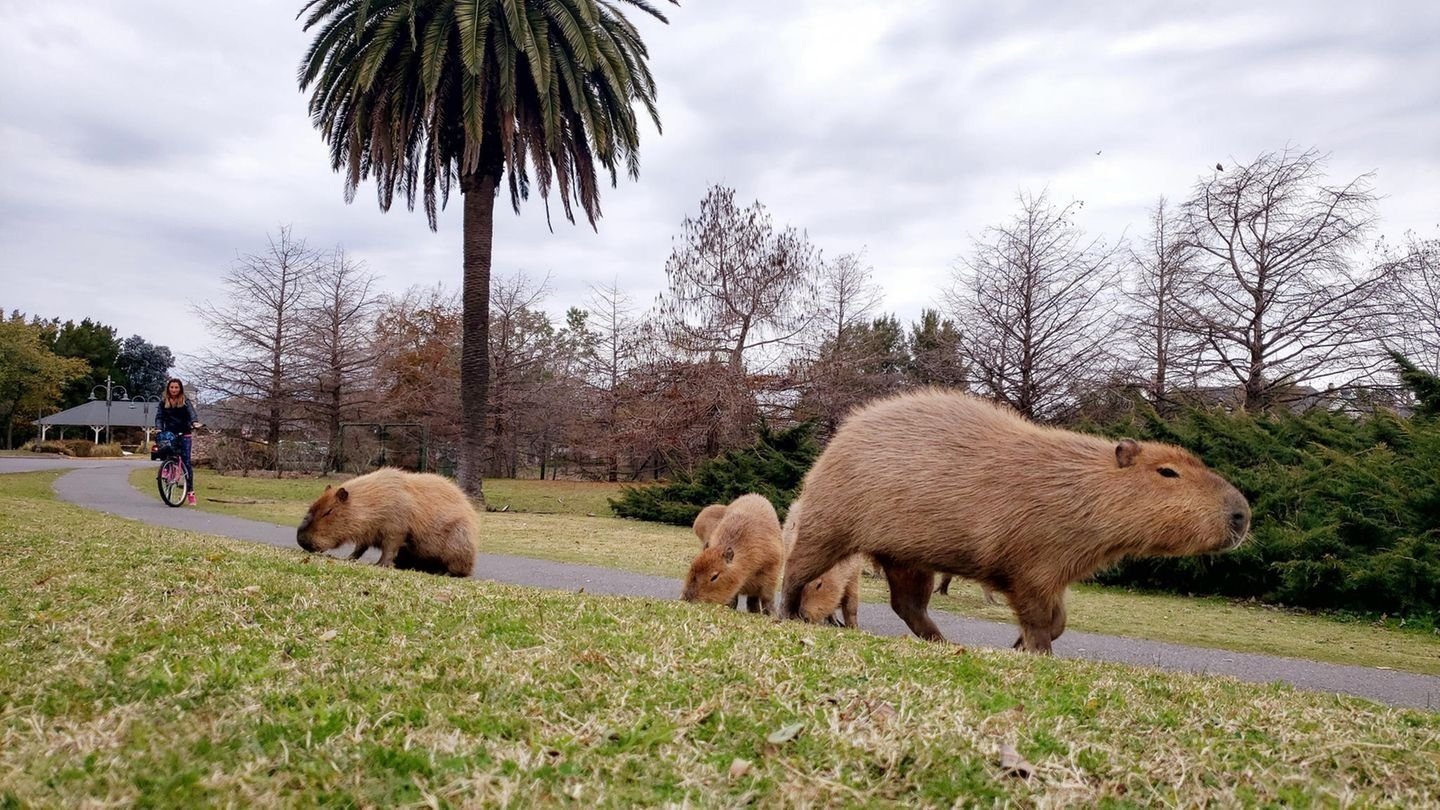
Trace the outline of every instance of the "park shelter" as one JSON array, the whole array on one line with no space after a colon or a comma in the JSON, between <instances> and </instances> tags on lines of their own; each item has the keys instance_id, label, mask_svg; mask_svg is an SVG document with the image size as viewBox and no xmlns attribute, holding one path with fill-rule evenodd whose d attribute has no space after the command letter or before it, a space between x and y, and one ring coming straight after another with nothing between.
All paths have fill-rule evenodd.
<instances>
[{"instance_id":1,"label":"park shelter","mask_svg":"<svg viewBox=\"0 0 1440 810\"><path fill-rule=\"evenodd\" d=\"M158 402L138 400L115 400L108 403L104 400L92 400L52 415L39 418L34 423L39 426L41 442L45 440L49 429L53 427L81 426L90 428L95 434L94 441L100 444L100 437L107 427L139 427L144 429L146 446L150 443Z\"/></svg>"}]
</instances>

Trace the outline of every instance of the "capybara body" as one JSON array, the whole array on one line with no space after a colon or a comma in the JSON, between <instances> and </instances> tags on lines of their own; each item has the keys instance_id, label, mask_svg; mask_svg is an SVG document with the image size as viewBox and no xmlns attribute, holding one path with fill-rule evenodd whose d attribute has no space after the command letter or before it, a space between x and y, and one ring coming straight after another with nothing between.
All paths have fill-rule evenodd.
<instances>
[{"instance_id":1,"label":"capybara body","mask_svg":"<svg viewBox=\"0 0 1440 810\"><path fill-rule=\"evenodd\" d=\"M961 393L930 389L882 399L849 416L806 476L795 545L787 561L783 607L790 618L801 614L803 585L849 555L871 553L886 571L893 609L919 637L944 640L926 611L937 571L965 577L1007 597L1022 630L1016 646L1046 654L1065 628L1064 588L1126 555L1178 556L1223 551L1241 544L1249 528L1250 510L1244 495L1187 451L1166 444L1113 440L1037 425L1010 410Z\"/></svg>"},{"instance_id":2,"label":"capybara body","mask_svg":"<svg viewBox=\"0 0 1440 810\"><path fill-rule=\"evenodd\" d=\"M857 554L843 560L815 579L805 584L801 599L801 616L811 623L826 623L858 629L858 612L861 571L865 560L864 555ZM802 509L802 500L797 498L790 506L782 530L782 538L787 556L794 545L799 517ZM836 620L837 610L842 615Z\"/></svg>"},{"instance_id":3,"label":"capybara body","mask_svg":"<svg viewBox=\"0 0 1440 810\"><path fill-rule=\"evenodd\" d=\"M693 530L700 542L702 549L709 545L709 537L725 512L727 506L723 504L713 504L705 507L697 516L693 525Z\"/></svg>"},{"instance_id":4,"label":"capybara body","mask_svg":"<svg viewBox=\"0 0 1440 810\"><path fill-rule=\"evenodd\" d=\"M412 473L392 468L383 468L347 481L340 488L329 486L313 504L297 530L297 542L305 551L324 552L353 542L355 548L350 559L357 559L373 546L382 552L376 564L466 578L473 571L479 537L477 516L467 497L452 481L439 475Z\"/></svg>"},{"instance_id":5,"label":"capybara body","mask_svg":"<svg viewBox=\"0 0 1440 810\"><path fill-rule=\"evenodd\" d=\"M738 498L726 507L723 515L709 534L709 544L695 558L687 575L682 594L684 600L736 605L740 596L745 596L748 611L778 614L776 600L784 558L780 525L776 511L765 497L748 493Z\"/></svg>"}]
</instances>

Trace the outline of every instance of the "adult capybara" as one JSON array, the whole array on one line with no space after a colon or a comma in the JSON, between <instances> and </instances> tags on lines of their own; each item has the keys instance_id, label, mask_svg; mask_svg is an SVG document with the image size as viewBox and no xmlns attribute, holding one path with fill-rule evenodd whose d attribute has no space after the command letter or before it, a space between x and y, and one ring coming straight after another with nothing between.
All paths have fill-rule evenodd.
<instances>
[{"instance_id":1,"label":"adult capybara","mask_svg":"<svg viewBox=\"0 0 1440 810\"><path fill-rule=\"evenodd\" d=\"M973 579L1007 597L1022 630L1016 646L1046 654L1065 628L1065 586L1127 555L1181 556L1228 550L1243 542L1250 524L1250 507L1242 494L1186 450L1165 444L1108 439L1033 424L1010 410L961 393L929 389L884 399L859 409L847 418L806 477L796 543L787 562L783 607L790 618L801 614L803 585L849 555L871 553L885 569L894 610L920 638L944 640L926 611L937 571Z\"/></svg>"},{"instance_id":2,"label":"adult capybara","mask_svg":"<svg viewBox=\"0 0 1440 810\"><path fill-rule=\"evenodd\" d=\"M347 481L338 488L329 486L312 505L297 530L297 543L308 552L324 552L354 542L351 559L357 559L373 546L382 550L377 565L465 577L472 572L478 548L478 523L476 513L463 492L452 481L439 475L412 473L392 468L383 468Z\"/></svg>"},{"instance_id":3,"label":"adult capybara","mask_svg":"<svg viewBox=\"0 0 1440 810\"><path fill-rule=\"evenodd\" d=\"M776 511L767 499L757 494L748 494L740 497L727 506L723 515L709 535L709 545L696 556L687 575L682 593L683 600L737 605L739 596L745 596L748 611L776 614L776 596L780 581L784 557L780 525Z\"/></svg>"},{"instance_id":4,"label":"adult capybara","mask_svg":"<svg viewBox=\"0 0 1440 810\"><path fill-rule=\"evenodd\" d=\"M703 508L694 521L693 530L700 542L702 549L708 546L708 539L714 528L726 511L726 506L722 504L712 504Z\"/></svg>"},{"instance_id":5,"label":"adult capybara","mask_svg":"<svg viewBox=\"0 0 1440 810\"><path fill-rule=\"evenodd\" d=\"M857 554L847 558L804 586L801 599L801 616L811 623L826 623L858 629L858 612L861 572L865 557ZM794 545L798 520L802 507L802 499L796 499L790 506L782 530L782 538L787 556ZM842 617L837 622L835 615L838 610Z\"/></svg>"}]
</instances>

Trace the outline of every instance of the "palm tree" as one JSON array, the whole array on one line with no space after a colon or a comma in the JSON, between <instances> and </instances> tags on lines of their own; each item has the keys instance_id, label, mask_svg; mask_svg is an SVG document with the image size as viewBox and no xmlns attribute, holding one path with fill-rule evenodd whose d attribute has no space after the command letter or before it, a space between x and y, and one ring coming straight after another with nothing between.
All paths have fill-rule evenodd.
<instances>
[{"instance_id":1,"label":"palm tree","mask_svg":"<svg viewBox=\"0 0 1440 810\"><path fill-rule=\"evenodd\" d=\"M667 18L645 0L308 0L301 9L305 31L317 30L298 72L301 91L314 87L309 106L312 119L330 148L333 169L344 172L347 203L363 179L375 178L381 210L388 210L398 189L411 211L420 197L432 231L455 183L463 196L463 339L461 365L463 435L458 476L463 489L481 499L481 467L488 388L488 319L494 203L505 171L515 212L535 184L545 202L548 223L550 190L556 188L566 218L573 222L576 203L593 229L600 215L597 164L608 171L613 188L622 163L632 179L638 177L639 127L633 103L639 101L659 131L654 80L646 64L647 48L619 6L630 5L665 23Z\"/></svg>"}]
</instances>

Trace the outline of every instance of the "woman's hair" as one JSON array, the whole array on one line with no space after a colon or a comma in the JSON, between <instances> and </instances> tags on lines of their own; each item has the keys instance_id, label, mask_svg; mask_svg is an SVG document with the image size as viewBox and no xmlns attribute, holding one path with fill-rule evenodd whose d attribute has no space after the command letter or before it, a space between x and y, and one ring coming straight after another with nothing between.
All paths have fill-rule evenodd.
<instances>
[{"instance_id":1,"label":"woman's hair","mask_svg":"<svg viewBox=\"0 0 1440 810\"><path fill-rule=\"evenodd\" d=\"M162 403L164 407L178 407L186 403L186 397L183 382L177 378L169 378L166 383ZM180 392L177 399L171 399L169 391L171 382L178 385Z\"/></svg>"}]
</instances>

